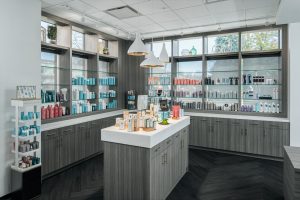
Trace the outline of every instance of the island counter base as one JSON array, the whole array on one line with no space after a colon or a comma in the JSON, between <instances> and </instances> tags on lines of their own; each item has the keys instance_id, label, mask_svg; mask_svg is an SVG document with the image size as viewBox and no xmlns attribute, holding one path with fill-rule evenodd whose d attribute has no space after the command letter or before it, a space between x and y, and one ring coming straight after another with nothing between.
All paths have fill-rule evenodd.
<instances>
[{"instance_id":1,"label":"island counter base","mask_svg":"<svg viewBox=\"0 0 300 200\"><path fill-rule=\"evenodd\" d=\"M163 141L151 148L147 148L109 142L104 142L104 200L161 200L166 198L187 171L188 167L188 125L182 129Z\"/></svg>"}]
</instances>

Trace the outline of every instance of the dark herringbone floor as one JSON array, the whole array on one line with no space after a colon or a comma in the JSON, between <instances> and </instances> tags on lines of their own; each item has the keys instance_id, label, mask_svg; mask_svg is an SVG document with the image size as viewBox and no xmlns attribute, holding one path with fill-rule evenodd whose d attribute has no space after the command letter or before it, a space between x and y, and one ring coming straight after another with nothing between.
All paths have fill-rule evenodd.
<instances>
[{"instance_id":1,"label":"dark herringbone floor","mask_svg":"<svg viewBox=\"0 0 300 200\"><path fill-rule=\"evenodd\" d=\"M190 152L190 159L189 172L183 178L169 196L167 200L260 200L282 200L282 168L283 166L281 162L271 161L232 155L192 149ZM41 200L77 200L81 199L98 200L103 199L103 156L98 156L94 158L46 180L43 183Z\"/></svg>"}]
</instances>

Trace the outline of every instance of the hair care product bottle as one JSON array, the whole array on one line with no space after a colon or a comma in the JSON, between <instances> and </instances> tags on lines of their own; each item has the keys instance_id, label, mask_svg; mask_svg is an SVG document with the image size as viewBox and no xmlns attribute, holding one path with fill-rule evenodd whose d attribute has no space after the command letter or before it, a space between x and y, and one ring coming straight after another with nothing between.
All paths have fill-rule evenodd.
<instances>
[{"instance_id":1,"label":"hair care product bottle","mask_svg":"<svg viewBox=\"0 0 300 200\"><path fill-rule=\"evenodd\" d=\"M276 110L276 106L274 102L272 104L272 113L275 113Z\"/></svg>"},{"instance_id":2,"label":"hair care product bottle","mask_svg":"<svg viewBox=\"0 0 300 200\"><path fill-rule=\"evenodd\" d=\"M280 113L280 105L278 103L277 106L276 113Z\"/></svg>"},{"instance_id":3,"label":"hair care product bottle","mask_svg":"<svg viewBox=\"0 0 300 200\"><path fill-rule=\"evenodd\" d=\"M260 102L260 112L264 112L264 106L263 102Z\"/></svg>"},{"instance_id":4,"label":"hair care product bottle","mask_svg":"<svg viewBox=\"0 0 300 200\"><path fill-rule=\"evenodd\" d=\"M264 112L268 112L268 103L266 101L264 104Z\"/></svg>"}]
</instances>

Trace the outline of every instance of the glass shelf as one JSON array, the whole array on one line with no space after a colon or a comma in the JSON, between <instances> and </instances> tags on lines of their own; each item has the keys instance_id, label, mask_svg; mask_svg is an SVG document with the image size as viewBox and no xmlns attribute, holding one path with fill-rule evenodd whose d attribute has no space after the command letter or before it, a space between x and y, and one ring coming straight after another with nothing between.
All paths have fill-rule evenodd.
<instances>
[{"instance_id":1,"label":"glass shelf","mask_svg":"<svg viewBox=\"0 0 300 200\"><path fill-rule=\"evenodd\" d=\"M219 70L221 71L217 70L209 70L205 72L210 73L222 73L229 72L227 73L234 72L238 72L241 70L226 70L228 71L224 70Z\"/></svg>"},{"instance_id":2,"label":"glass shelf","mask_svg":"<svg viewBox=\"0 0 300 200\"><path fill-rule=\"evenodd\" d=\"M247 101L281 101L281 99L252 99L242 98L242 100Z\"/></svg>"},{"instance_id":3,"label":"glass shelf","mask_svg":"<svg viewBox=\"0 0 300 200\"><path fill-rule=\"evenodd\" d=\"M243 84L240 86L280 86L283 84Z\"/></svg>"},{"instance_id":4,"label":"glass shelf","mask_svg":"<svg viewBox=\"0 0 300 200\"><path fill-rule=\"evenodd\" d=\"M206 86L240 86L240 84L236 85L231 84L233 85L227 84L216 84L212 85L203 85Z\"/></svg>"},{"instance_id":5,"label":"glass shelf","mask_svg":"<svg viewBox=\"0 0 300 200\"><path fill-rule=\"evenodd\" d=\"M70 84L61 84L47 83L43 83L40 85L45 86L70 86Z\"/></svg>"},{"instance_id":6,"label":"glass shelf","mask_svg":"<svg viewBox=\"0 0 300 200\"><path fill-rule=\"evenodd\" d=\"M40 67L45 68L52 69L65 70L70 70L70 68L61 67L51 66L47 66L43 65Z\"/></svg>"},{"instance_id":7,"label":"glass shelf","mask_svg":"<svg viewBox=\"0 0 300 200\"><path fill-rule=\"evenodd\" d=\"M195 85L191 84L173 84L173 86L202 86L202 84L193 84Z\"/></svg>"},{"instance_id":8,"label":"glass shelf","mask_svg":"<svg viewBox=\"0 0 300 200\"><path fill-rule=\"evenodd\" d=\"M280 71L283 69L242 69L241 72L245 71L246 72L250 72L265 71Z\"/></svg>"},{"instance_id":9,"label":"glass shelf","mask_svg":"<svg viewBox=\"0 0 300 200\"><path fill-rule=\"evenodd\" d=\"M220 100L239 100L239 98L217 98L203 97L206 99Z\"/></svg>"}]
</instances>

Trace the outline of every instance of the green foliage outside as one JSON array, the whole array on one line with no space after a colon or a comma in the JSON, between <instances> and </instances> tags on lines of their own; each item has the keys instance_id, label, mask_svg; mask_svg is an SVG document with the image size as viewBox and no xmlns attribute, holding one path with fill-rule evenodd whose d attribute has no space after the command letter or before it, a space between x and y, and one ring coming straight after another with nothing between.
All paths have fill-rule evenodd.
<instances>
[{"instance_id":1,"label":"green foliage outside","mask_svg":"<svg viewBox=\"0 0 300 200\"><path fill-rule=\"evenodd\" d=\"M243 51L260 50L265 50L278 49L278 31L276 30L274 31L269 31L257 32L253 32L247 33L242 35L242 49Z\"/></svg>"},{"instance_id":2,"label":"green foliage outside","mask_svg":"<svg viewBox=\"0 0 300 200\"><path fill-rule=\"evenodd\" d=\"M234 34L230 34L232 35L227 35L217 36L215 40L215 45L213 51L213 52L217 53L230 52L237 52L238 50L238 35Z\"/></svg>"},{"instance_id":3,"label":"green foliage outside","mask_svg":"<svg viewBox=\"0 0 300 200\"><path fill-rule=\"evenodd\" d=\"M242 34L242 50L244 51L259 50L263 50L278 49L278 29L273 31L251 32L249 32ZM237 52L238 50L238 35L234 34L230 34L232 35L225 35L217 36L215 40L215 45L213 48L213 52L217 53L230 52Z\"/></svg>"}]
</instances>

